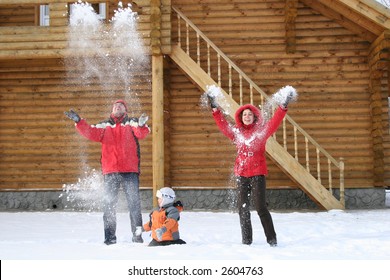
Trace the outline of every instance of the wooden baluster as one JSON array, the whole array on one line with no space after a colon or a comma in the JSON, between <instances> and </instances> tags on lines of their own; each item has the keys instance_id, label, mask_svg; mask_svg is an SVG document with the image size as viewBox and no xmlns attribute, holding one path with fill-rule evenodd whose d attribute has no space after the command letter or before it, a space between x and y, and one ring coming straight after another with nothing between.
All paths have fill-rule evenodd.
<instances>
[{"instance_id":1,"label":"wooden baluster","mask_svg":"<svg viewBox=\"0 0 390 280\"><path fill-rule=\"evenodd\" d=\"M264 96L262 95L260 95L261 103L261 107L263 110L264 106Z\"/></svg>"},{"instance_id":2,"label":"wooden baluster","mask_svg":"<svg viewBox=\"0 0 390 280\"><path fill-rule=\"evenodd\" d=\"M208 71L208 75L211 76L211 70L210 55L210 46L207 42L207 59Z\"/></svg>"},{"instance_id":3,"label":"wooden baluster","mask_svg":"<svg viewBox=\"0 0 390 280\"><path fill-rule=\"evenodd\" d=\"M321 170L320 163L320 155L319 151L320 152L318 148L316 148L317 158L317 179L319 182L320 184L321 182L321 172L320 168Z\"/></svg>"},{"instance_id":4,"label":"wooden baluster","mask_svg":"<svg viewBox=\"0 0 390 280\"><path fill-rule=\"evenodd\" d=\"M295 158L298 162L298 149L297 134L297 129L295 125L294 128L294 146L295 154Z\"/></svg>"},{"instance_id":5,"label":"wooden baluster","mask_svg":"<svg viewBox=\"0 0 390 280\"><path fill-rule=\"evenodd\" d=\"M190 24L186 23L186 51L188 55L190 55L189 48L189 25Z\"/></svg>"},{"instance_id":6,"label":"wooden baluster","mask_svg":"<svg viewBox=\"0 0 390 280\"><path fill-rule=\"evenodd\" d=\"M218 52L217 56L218 64L218 84L221 88L221 62L220 55Z\"/></svg>"},{"instance_id":7,"label":"wooden baluster","mask_svg":"<svg viewBox=\"0 0 390 280\"><path fill-rule=\"evenodd\" d=\"M286 126L286 118L284 118L283 121L283 143L284 147L286 150L287 152L287 141Z\"/></svg>"},{"instance_id":8,"label":"wooden baluster","mask_svg":"<svg viewBox=\"0 0 390 280\"><path fill-rule=\"evenodd\" d=\"M250 85L250 104L254 105L253 104L253 87L251 83Z\"/></svg>"},{"instance_id":9,"label":"wooden baluster","mask_svg":"<svg viewBox=\"0 0 390 280\"><path fill-rule=\"evenodd\" d=\"M344 160L341 156L339 165L340 171L340 201L345 207L345 198L344 181Z\"/></svg>"},{"instance_id":10,"label":"wooden baluster","mask_svg":"<svg viewBox=\"0 0 390 280\"><path fill-rule=\"evenodd\" d=\"M232 98L232 68L230 64L228 65L229 73L229 94Z\"/></svg>"},{"instance_id":11,"label":"wooden baluster","mask_svg":"<svg viewBox=\"0 0 390 280\"><path fill-rule=\"evenodd\" d=\"M332 193L333 193L332 186L333 188L332 183L332 177L331 162L329 158L328 159L328 174L329 180L328 178L329 182L329 192Z\"/></svg>"},{"instance_id":12,"label":"wooden baluster","mask_svg":"<svg viewBox=\"0 0 390 280\"><path fill-rule=\"evenodd\" d=\"M272 112L270 117L271 119L274 115L275 112L272 107ZM275 138L275 141L277 137L275 132L273 135L274 140Z\"/></svg>"},{"instance_id":13,"label":"wooden baluster","mask_svg":"<svg viewBox=\"0 0 390 280\"><path fill-rule=\"evenodd\" d=\"M243 96L242 81L242 77L240 73L239 77L239 81L240 97L240 105L243 105Z\"/></svg>"},{"instance_id":14,"label":"wooden baluster","mask_svg":"<svg viewBox=\"0 0 390 280\"><path fill-rule=\"evenodd\" d=\"M199 33L196 33L197 41L197 63L200 67L200 40Z\"/></svg>"},{"instance_id":15,"label":"wooden baluster","mask_svg":"<svg viewBox=\"0 0 390 280\"><path fill-rule=\"evenodd\" d=\"M307 137L305 137L305 142L306 158L306 169L309 173L310 171L309 155L309 149L308 142L309 142Z\"/></svg>"},{"instance_id":16,"label":"wooden baluster","mask_svg":"<svg viewBox=\"0 0 390 280\"><path fill-rule=\"evenodd\" d=\"M178 45L181 49L181 19L179 14L177 14L178 22Z\"/></svg>"}]
</instances>

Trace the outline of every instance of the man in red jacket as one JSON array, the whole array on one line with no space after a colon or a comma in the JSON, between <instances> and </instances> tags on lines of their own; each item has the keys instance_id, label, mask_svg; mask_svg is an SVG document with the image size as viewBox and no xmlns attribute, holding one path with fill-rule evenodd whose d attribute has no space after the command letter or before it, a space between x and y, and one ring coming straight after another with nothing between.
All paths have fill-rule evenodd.
<instances>
[{"instance_id":1,"label":"man in red jacket","mask_svg":"<svg viewBox=\"0 0 390 280\"><path fill-rule=\"evenodd\" d=\"M207 93L215 121L218 127L223 134L233 141L237 149L237 154L235 162L234 171L236 177L238 196L237 201L242 237L242 243L249 245L252 243L252 227L250 213L250 203L253 199L254 206L261 221L266 237L266 239L270 246L277 246L277 239L271 215L267 207L265 196L266 188L266 181L265 177L268 173L265 154L266 142L271 135L275 133L287 112L287 106L293 95L288 95L285 101L278 108L275 112L274 116L267 122L263 121L260 110L256 107L250 104L243 105L235 112L235 125L230 124L225 117L223 113L218 107L215 98L211 93Z\"/></svg>"},{"instance_id":2,"label":"man in red jacket","mask_svg":"<svg viewBox=\"0 0 390 280\"><path fill-rule=\"evenodd\" d=\"M137 227L142 227L142 220L139 189L140 159L140 148L138 140L144 138L150 133L150 129L146 124L148 117L142 114L140 118L129 118L127 114L127 106L124 100L118 100L114 102L110 118L95 125L89 125L85 119L81 119L77 113L72 109L64 113L76 123L76 128L79 133L88 139L102 144L101 164L104 177L104 185L103 218L104 224L105 244L110 245L116 243L116 210L120 186L122 185L127 201L130 214L131 229L133 235L132 242L143 243L142 237L135 234Z\"/></svg>"}]
</instances>

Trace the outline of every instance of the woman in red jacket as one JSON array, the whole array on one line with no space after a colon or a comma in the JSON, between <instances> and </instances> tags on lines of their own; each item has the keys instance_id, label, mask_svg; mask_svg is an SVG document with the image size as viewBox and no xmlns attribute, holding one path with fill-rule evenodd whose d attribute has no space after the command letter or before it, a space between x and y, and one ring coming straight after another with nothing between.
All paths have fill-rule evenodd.
<instances>
[{"instance_id":1,"label":"woman in red jacket","mask_svg":"<svg viewBox=\"0 0 390 280\"><path fill-rule=\"evenodd\" d=\"M102 172L104 176L104 191L103 212L104 230L105 238L104 243L110 245L116 243L116 210L118 199L119 189L122 185L127 200L130 217L131 227L133 235L132 242L143 243L142 237L135 234L136 228L142 226L142 220L139 189L140 157L140 149L138 140L144 138L149 134L150 130L146 124L148 117L143 115L139 118L129 118L127 114L127 106L124 100L118 100L114 102L110 118L96 125L89 125L85 119L81 119L75 111L71 110L64 113L76 123L76 128L79 133L88 139L102 144L102 152L101 156Z\"/></svg>"},{"instance_id":2,"label":"woman in red jacket","mask_svg":"<svg viewBox=\"0 0 390 280\"><path fill-rule=\"evenodd\" d=\"M287 105L290 99L288 97L283 105L279 106L274 115L269 121L264 123L259 109L251 104L241 106L235 113L235 119L236 125L234 126L228 122L216 103L215 98L211 93L207 93L213 112L213 116L217 125L223 134L233 141L237 149L237 156L235 162L234 170L236 178L238 193L237 203L239 215L242 237L242 243L249 245L252 243L252 227L250 213L250 203L253 198L254 206L260 218L265 234L268 243L272 246L277 246L277 240L271 215L267 207L265 197L266 183L265 176L268 172L266 163L265 152L265 147L267 139L274 133L275 133L286 114L287 110Z\"/></svg>"}]
</instances>

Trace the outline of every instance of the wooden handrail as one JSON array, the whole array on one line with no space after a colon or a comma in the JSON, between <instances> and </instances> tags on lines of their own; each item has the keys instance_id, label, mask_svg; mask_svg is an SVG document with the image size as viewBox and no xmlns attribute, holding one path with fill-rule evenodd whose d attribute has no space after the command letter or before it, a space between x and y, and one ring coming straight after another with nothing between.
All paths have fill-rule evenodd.
<instances>
[{"instance_id":1,"label":"wooden handrail","mask_svg":"<svg viewBox=\"0 0 390 280\"><path fill-rule=\"evenodd\" d=\"M200 67L200 59L202 55L200 51L200 37L207 45L207 68L205 71L211 78L210 63L210 47L216 52L217 58L218 76L217 83L221 88L221 58L228 64L229 82L226 92L233 98L232 81L232 68L238 73L239 95L240 105L242 105L243 97L243 79L247 82L249 86L250 102L253 103L253 91L257 91L260 95L261 101L261 106L265 105L263 100L270 101L270 99L266 93L262 90L227 56L209 39L178 9L172 6L172 10L177 14L178 26L178 46L184 50L190 56L190 33L189 26L196 34L196 57L197 63ZM344 163L341 158L339 162L333 157L322 147L302 128L293 120L290 116L286 115L285 119L291 124L294 130L294 140L295 158L298 162L298 147L297 132L301 133L305 140L305 152L306 168L309 173L309 150L308 143L311 143L315 147L317 162L317 179L321 184L321 170L320 155L324 156L327 160L329 191L332 192L332 187L333 179L331 163L339 170L340 194L340 200L344 205ZM287 135L285 121L283 122L283 146L287 151L286 136ZM185 21L185 32L181 28L181 20ZM185 39L181 38L182 33L184 33L186 38ZM186 46L183 46L183 41L185 41Z\"/></svg>"}]
</instances>

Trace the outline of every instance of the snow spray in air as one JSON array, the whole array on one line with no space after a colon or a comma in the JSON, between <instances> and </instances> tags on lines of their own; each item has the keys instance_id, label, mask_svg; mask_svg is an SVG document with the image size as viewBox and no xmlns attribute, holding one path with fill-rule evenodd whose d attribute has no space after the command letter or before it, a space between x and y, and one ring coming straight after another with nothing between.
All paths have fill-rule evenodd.
<instances>
[{"instance_id":1,"label":"snow spray in air","mask_svg":"<svg viewBox=\"0 0 390 280\"><path fill-rule=\"evenodd\" d=\"M97 211L101 209L101 205L100 203L103 191L103 175L99 172L93 169L92 170L86 171L83 178L79 179L77 183L63 185L63 193L58 197L65 197L66 199L65 209L67 208L80 210L93 211Z\"/></svg>"},{"instance_id":2,"label":"snow spray in air","mask_svg":"<svg viewBox=\"0 0 390 280\"><path fill-rule=\"evenodd\" d=\"M262 109L262 116L264 121L268 121L271 118L276 107L281 106L285 103L287 98L291 99L290 100L289 103L297 102L298 98L298 94L295 88L289 85L286 86L281 88L271 96L264 105Z\"/></svg>"},{"instance_id":3,"label":"snow spray in air","mask_svg":"<svg viewBox=\"0 0 390 280\"><path fill-rule=\"evenodd\" d=\"M80 1L70 6L70 12L68 42L69 55L65 59L65 65L67 72L67 81L70 93L75 92L82 98L83 89L88 87L87 92L94 92L95 98L102 98L107 105L112 104L114 99L123 98L129 105L129 115L140 112L141 108L138 95L135 73L149 73L150 63L140 34L137 30L138 14L132 11L130 3L125 9L120 2L111 20L107 20L108 24L103 24L103 19L96 13L91 4ZM85 143L80 141L79 163L82 177L78 183L63 186L63 190L66 194L69 203L77 204L77 208L96 210L99 206L96 201L100 201L103 190L103 178L98 172L90 169L85 151L86 147ZM88 112L88 107L81 105L76 106L82 112ZM84 96L84 100L89 98Z\"/></svg>"},{"instance_id":4,"label":"snow spray in air","mask_svg":"<svg viewBox=\"0 0 390 280\"><path fill-rule=\"evenodd\" d=\"M75 85L84 86L96 87L107 100L107 104L111 103L113 98L117 98L118 92L122 95L131 106L129 106L130 112L134 111L138 112L141 110L136 92L132 89L136 88L134 73L149 73L145 70L150 68L149 60L140 34L137 30L138 14L132 11L130 3L127 8L123 8L120 1L119 6L111 20L109 20L109 24L103 24L102 20L89 3L78 2L71 5L70 12L69 30L68 39L69 50L72 55L68 56L65 61L68 77Z\"/></svg>"},{"instance_id":5,"label":"snow spray in air","mask_svg":"<svg viewBox=\"0 0 390 280\"><path fill-rule=\"evenodd\" d=\"M210 106L207 95L214 97L217 103L220 107L224 108L224 112L225 114L229 114L231 110L231 108L230 103L226 100L225 96L222 92L221 88L215 85L210 85L206 86L206 92L203 93L200 98L200 108L203 110L208 111L210 110Z\"/></svg>"},{"instance_id":6,"label":"snow spray in air","mask_svg":"<svg viewBox=\"0 0 390 280\"><path fill-rule=\"evenodd\" d=\"M289 103L296 102L298 98L298 94L295 88L288 85L282 88L281 88L268 99L261 110L263 125L271 118L275 109L279 106L283 106L288 98ZM205 93L201 95L200 102L200 108L204 111L210 111L210 106L208 98L208 95L214 97L219 107L224 108L223 111L224 114L230 114L230 105L221 90L221 88L215 85L208 85ZM237 145L241 145L250 146L255 140L260 138L264 136L266 131L260 130L259 132L252 135L248 138L243 136L237 128L233 127L235 125L231 124L232 129L235 133L236 137L235 141ZM229 208L236 204L237 200L236 193L236 189L228 189L228 200ZM236 181L234 175L232 171L229 181L229 185L236 186Z\"/></svg>"}]
</instances>

